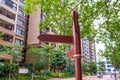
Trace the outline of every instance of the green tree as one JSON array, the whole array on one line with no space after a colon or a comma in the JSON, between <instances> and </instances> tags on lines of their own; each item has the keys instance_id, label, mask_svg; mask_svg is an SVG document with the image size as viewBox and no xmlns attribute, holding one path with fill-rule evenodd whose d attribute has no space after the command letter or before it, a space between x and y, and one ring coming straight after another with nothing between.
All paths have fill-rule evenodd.
<instances>
[{"instance_id":1,"label":"green tree","mask_svg":"<svg viewBox=\"0 0 120 80\"><path fill-rule=\"evenodd\" d=\"M88 68L91 75L96 74L97 70L97 67L95 62L88 62Z\"/></svg>"},{"instance_id":2,"label":"green tree","mask_svg":"<svg viewBox=\"0 0 120 80\"><path fill-rule=\"evenodd\" d=\"M74 76L75 72L74 64L74 60L70 58L67 58L67 63L65 68L64 69L66 70L64 70L67 75Z\"/></svg>"},{"instance_id":3,"label":"green tree","mask_svg":"<svg viewBox=\"0 0 120 80\"><path fill-rule=\"evenodd\" d=\"M86 64L83 60L82 62L82 70L84 74L89 71L88 68L87 62Z\"/></svg>"},{"instance_id":4,"label":"green tree","mask_svg":"<svg viewBox=\"0 0 120 80\"><path fill-rule=\"evenodd\" d=\"M105 71L106 70L105 67L105 62L101 61L100 61L96 64L98 64L98 70L101 71Z\"/></svg>"},{"instance_id":5,"label":"green tree","mask_svg":"<svg viewBox=\"0 0 120 80\"><path fill-rule=\"evenodd\" d=\"M118 0L100 0L96 1L92 0L79 0L81 1L75 0L64 0L66 1L60 0L49 1L43 0L25 0L25 4L24 9L25 13L28 14L34 13L39 9L37 8L41 8L42 12L45 13L45 17L46 16L44 20L40 22L40 29L43 29L48 26L52 28L55 32L55 33L60 34L66 34L70 35L71 34L72 22L72 12L73 10L77 10L79 14L79 22L81 27L81 35L93 38L95 36L96 32L94 25L96 25L94 21L96 20L99 24L98 23L99 29L98 31L97 29L97 35L99 32L100 36L105 34L109 34L110 33L111 38L115 38L117 34L119 36L117 32L119 32L119 30L118 28L120 23L119 22L120 18L119 20L120 14L119 16L120 9L119 11L120 6ZM113 33L113 29L115 32ZM60 33L57 32L61 31L60 32ZM114 35L113 37L112 34ZM106 39L104 36L103 37Z\"/></svg>"},{"instance_id":6,"label":"green tree","mask_svg":"<svg viewBox=\"0 0 120 80\"><path fill-rule=\"evenodd\" d=\"M47 70L45 69L49 70L51 63L52 58L54 58L54 54L53 56L54 51L54 47L53 46L45 45L44 46L40 48L36 47L31 47L28 52L30 54L29 59L29 63L32 63L34 68L40 71L42 69Z\"/></svg>"},{"instance_id":7,"label":"green tree","mask_svg":"<svg viewBox=\"0 0 120 80\"><path fill-rule=\"evenodd\" d=\"M111 44L111 46L107 46L104 51L103 51L101 55L105 57L111 58L110 59L111 64L112 63L116 70L117 69L120 67L119 63L120 63L119 59L120 61L120 49L119 45L114 45L114 48Z\"/></svg>"},{"instance_id":8,"label":"green tree","mask_svg":"<svg viewBox=\"0 0 120 80\"><path fill-rule=\"evenodd\" d=\"M67 63L67 57L66 59L65 54L62 50L58 49L59 50L55 51L54 55L56 56L52 59L51 63L51 67L55 68L54 69L54 70L57 69L61 69L65 68L65 67Z\"/></svg>"},{"instance_id":9,"label":"green tree","mask_svg":"<svg viewBox=\"0 0 120 80\"><path fill-rule=\"evenodd\" d=\"M23 58L22 55L23 46L18 44L13 44L15 45L11 44L5 44L7 45L2 45L2 46L0 50L0 54L6 54L11 55L13 59L12 58L13 62L19 60L21 60Z\"/></svg>"}]
</instances>

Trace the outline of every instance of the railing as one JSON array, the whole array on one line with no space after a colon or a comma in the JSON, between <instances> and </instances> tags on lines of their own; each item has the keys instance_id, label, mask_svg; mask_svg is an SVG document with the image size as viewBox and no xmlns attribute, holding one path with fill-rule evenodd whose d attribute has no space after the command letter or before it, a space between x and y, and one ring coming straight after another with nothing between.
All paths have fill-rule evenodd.
<instances>
[{"instance_id":1,"label":"railing","mask_svg":"<svg viewBox=\"0 0 120 80\"><path fill-rule=\"evenodd\" d=\"M0 24L0 26L11 31L14 31L14 27L15 26L11 25Z\"/></svg>"},{"instance_id":2,"label":"railing","mask_svg":"<svg viewBox=\"0 0 120 80\"><path fill-rule=\"evenodd\" d=\"M3 38L4 41L13 42L13 37L9 35L4 35Z\"/></svg>"}]
</instances>

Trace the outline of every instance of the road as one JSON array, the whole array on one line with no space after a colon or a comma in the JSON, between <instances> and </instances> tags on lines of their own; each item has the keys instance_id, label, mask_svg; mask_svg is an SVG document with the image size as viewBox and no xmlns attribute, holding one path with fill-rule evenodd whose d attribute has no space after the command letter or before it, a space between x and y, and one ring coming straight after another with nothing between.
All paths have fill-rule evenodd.
<instances>
[{"instance_id":1,"label":"road","mask_svg":"<svg viewBox=\"0 0 120 80\"><path fill-rule=\"evenodd\" d=\"M91 76L83 77L83 80L114 80L114 78L111 78L110 75L106 75L104 76L102 77L104 78L100 78L100 79L95 76ZM55 78L52 80L75 80L75 78L67 78L63 79Z\"/></svg>"}]
</instances>

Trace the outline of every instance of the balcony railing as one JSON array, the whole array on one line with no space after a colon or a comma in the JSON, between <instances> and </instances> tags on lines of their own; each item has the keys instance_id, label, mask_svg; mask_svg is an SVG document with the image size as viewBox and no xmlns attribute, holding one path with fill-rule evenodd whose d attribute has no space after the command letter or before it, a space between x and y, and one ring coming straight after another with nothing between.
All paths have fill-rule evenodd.
<instances>
[{"instance_id":1,"label":"balcony railing","mask_svg":"<svg viewBox=\"0 0 120 80\"><path fill-rule=\"evenodd\" d=\"M13 36L5 34L3 37L3 40L9 42L13 42Z\"/></svg>"},{"instance_id":2,"label":"balcony railing","mask_svg":"<svg viewBox=\"0 0 120 80\"><path fill-rule=\"evenodd\" d=\"M14 31L14 27L15 26L11 25L0 24L1 27L2 25L2 27L11 31Z\"/></svg>"}]
</instances>

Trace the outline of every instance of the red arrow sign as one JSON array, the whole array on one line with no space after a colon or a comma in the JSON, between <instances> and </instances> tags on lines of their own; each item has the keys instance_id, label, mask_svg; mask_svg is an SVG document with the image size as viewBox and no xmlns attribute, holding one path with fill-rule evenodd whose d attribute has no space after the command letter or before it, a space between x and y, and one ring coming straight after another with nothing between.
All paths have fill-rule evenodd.
<instances>
[{"instance_id":1,"label":"red arrow sign","mask_svg":"<svg viewBox=\"0 0 120 80\"><path fill-rule=\"evenodd\" d=\"M59 35L45 34L40 34L38 37L39 40L43 42L51 42L64 43L69 43L73 44L73 36L67 36Z\"/></svg>"},{"instance_id":2,"label":"red arrow sign","mask_svg":"<svg viewBox=\"0 0 120 80\"><path fill-rule=\"evenodd\" d=\"M70 58L73 57L74 53L74 49L72 49L68 51L66 55L69 59Z\"/></svg>"}]
</instances>

